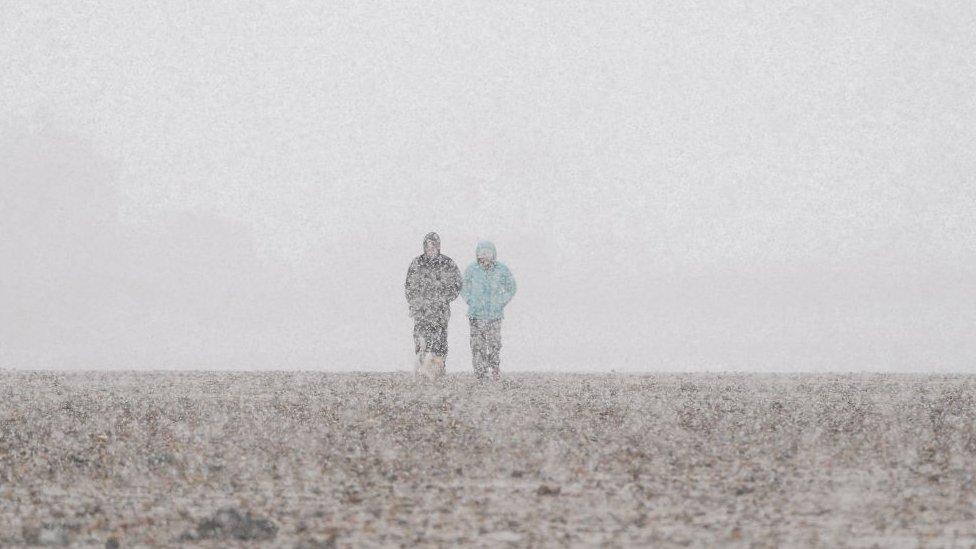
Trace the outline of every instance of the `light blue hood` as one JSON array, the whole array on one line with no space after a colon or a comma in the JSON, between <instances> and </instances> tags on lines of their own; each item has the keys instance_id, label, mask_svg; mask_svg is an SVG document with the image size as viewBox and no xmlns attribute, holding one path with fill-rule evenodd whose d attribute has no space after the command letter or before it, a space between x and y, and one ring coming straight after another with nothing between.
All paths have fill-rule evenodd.
<instances>
[{"instance_id":1,"label":"light blue hood","mask_svg":"<svg viewBox=\"0 0 976 549\"><path fill-rule=\"evenodd\" d=\"M483 252L487 252L488 255L491 261L495 261L497 256L495 245L491 241L483 240L478 242L476 249L476 258L481 257Z\"/></svg>"}]
</instances>

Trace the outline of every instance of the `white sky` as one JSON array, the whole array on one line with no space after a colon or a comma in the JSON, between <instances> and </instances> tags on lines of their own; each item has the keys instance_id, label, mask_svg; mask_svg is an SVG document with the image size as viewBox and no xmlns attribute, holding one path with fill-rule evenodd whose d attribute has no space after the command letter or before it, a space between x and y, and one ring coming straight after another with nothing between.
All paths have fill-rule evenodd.
<instances>
[{"instance_id":1,"label":"white sky","mask_svg":"<svg viewBox=\"0 0 976 549\"><path fill-rule=\"evenodd\" d=\"M291 368L385 370L408 368L412 343L401 284L425 233L435 229L462 270L473 258L476 239L491 238L521 285L504 324L503 370L864 370L976 372L976 4L959 2L754 2L476 3L166 2L53 2L5 0L0 12L0 368ZM457 303L451 327L449 370L471 370L464 307Z\"/></svg>"}]
</instances>

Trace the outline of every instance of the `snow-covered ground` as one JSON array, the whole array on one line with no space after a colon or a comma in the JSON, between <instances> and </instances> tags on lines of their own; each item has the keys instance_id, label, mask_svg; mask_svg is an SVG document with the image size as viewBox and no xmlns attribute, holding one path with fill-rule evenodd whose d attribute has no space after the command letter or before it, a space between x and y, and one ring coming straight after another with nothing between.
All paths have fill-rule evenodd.
<instances>
[{"instance_id":1,"label":"snow-covered ground","mask_svg":"<svg viewBox=\"0 0 976 549\"><path fill-rule=\"evenodd\" d=\"M37 373L0 371L0 545L42 544L123 547L148 544L220 546L242 544L306 547L378 545L675 545L968 546L976 542L976 376L667 374L637 375L517 374L487 385L461 374L430 384L404 374L246 373Z\"/></svg>"}]
</instances>

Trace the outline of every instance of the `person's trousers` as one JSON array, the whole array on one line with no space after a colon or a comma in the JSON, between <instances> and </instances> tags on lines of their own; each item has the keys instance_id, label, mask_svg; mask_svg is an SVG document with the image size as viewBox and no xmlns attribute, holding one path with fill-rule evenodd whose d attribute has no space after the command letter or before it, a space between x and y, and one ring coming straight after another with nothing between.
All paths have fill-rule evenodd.
<instances>
[{"instance_id":1,"label":"person's trousers","mask_svg":"<svg viewBox=\"0 0 976 549\"><path fill-rule=\"evenodd\" d=\"M470 337L474 372L477 378L486 379L490 376L496 379L500 374L501 326L501 319L486 320L470 318L471 335Z\"/></svg>"},{"instance_id":2,"label":"person's trousers","mask_svg":"<svg viewBox=\"0 0 976 549\"><path fill-rule=\"evenodd\" d=\"M447 327L446 323L430 322L422 320L415 321L413 336L414 334L415 351L417 355L423 352L429 352L438 357L445 357L448 351L447 332Z\"/></svg>"}]
</instances>

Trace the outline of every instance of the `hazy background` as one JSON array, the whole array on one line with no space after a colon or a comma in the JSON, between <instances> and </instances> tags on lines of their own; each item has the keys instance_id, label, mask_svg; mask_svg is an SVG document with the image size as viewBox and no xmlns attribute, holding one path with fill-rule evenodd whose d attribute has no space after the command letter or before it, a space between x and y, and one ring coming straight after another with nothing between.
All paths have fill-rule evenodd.
<instances>
[{"instance_id":1,"label":"hazy background","mask_svg":"<svg viewBox=\"0 0 976 549\"><path fill-rule=\"evenodd\" d=\"M430 229L442 234L443 250L465 268L478 238L491 238L521 286L504 322L503 370L867 370L976 372L976 9L972 2L614 2L611 6L562 2L393 3L247 2L55 2L4 0L0 13L0 368L306 368L336 370L407 369L413 342L402 288L407 266ZM451 327L449 370L471 370L464 308L457 303Z\"/></svg>"}]
</instances>

